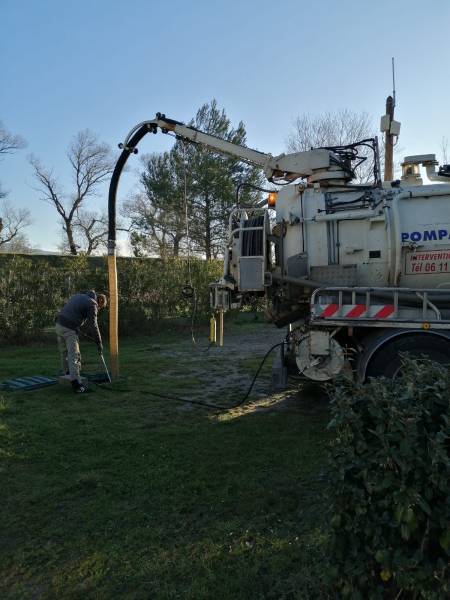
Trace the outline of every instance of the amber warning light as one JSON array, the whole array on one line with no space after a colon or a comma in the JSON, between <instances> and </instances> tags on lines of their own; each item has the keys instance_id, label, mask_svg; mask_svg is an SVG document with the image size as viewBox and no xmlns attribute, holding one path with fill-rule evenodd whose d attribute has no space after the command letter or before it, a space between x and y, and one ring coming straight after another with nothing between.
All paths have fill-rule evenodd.
<instances>
[{"instance_id":1,"label":"amber warning light","mask_svg":"<svg viewBox=\"0 0 450 600\"><path fill-rule=\"evenodd\" d=\"M271 207L275 207L277 198L277 192L270 192L268 198L268 206Z\"/></svg>"}]
</instances>

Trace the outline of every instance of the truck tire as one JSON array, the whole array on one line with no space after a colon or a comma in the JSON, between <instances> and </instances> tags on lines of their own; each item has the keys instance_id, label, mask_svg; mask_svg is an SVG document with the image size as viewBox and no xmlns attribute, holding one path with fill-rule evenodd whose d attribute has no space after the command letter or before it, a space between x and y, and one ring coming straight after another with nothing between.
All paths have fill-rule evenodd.
<instances>
[{"instance_id":1,"label":"truck tire","mask_svg":"<svg viewBox=\"0 0 450 600\"><path fill-rule=\"evenodd\" d=\"M443 364L450 364L450 341L442 337L430 334L411 334L401 336L387 342L375 352L368 364L366 371L366 377L376 377L383 376L389 378L394 378L398 375L401 368L401 354L406 353L413 358L418 358L425 357L433 361Z\"/></svg>"}]
</instances>

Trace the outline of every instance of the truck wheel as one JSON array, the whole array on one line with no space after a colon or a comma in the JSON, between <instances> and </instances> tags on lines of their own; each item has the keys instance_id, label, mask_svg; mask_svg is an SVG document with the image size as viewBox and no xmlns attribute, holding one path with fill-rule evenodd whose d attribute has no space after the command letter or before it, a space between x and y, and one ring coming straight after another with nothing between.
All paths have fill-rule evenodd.
<instances>
[{"instance_id":1,"label":"truck wheel","mask_svg":"<svg viewBox=\"0 0 450 600\"><path fill-rule=\"evenodd\" d=\"M374 377L383 376L389 378L395 378L401 369L401 353L406 353L413 358L418 358L425 357L433 361L443 364L450 364L450 341L438 336L426 334L414 334L397 337L390 342L385 343L380 349L378 349L370 360L366 372L366 377Z\"/></svg>"}]
</instances>

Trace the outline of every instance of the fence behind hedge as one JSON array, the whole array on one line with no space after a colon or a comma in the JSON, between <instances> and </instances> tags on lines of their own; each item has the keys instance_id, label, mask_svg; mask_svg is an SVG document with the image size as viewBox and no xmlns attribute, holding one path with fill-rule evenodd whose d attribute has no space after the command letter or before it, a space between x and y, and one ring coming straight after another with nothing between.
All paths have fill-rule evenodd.
<instances>
[{"instance_id":1,"label":"fence behind hedge","mask_svg":"<svg viewBox=\"0 0 450 600\"><path fill-rule=\"evenodd\" d=\"M108 293L107 267L105 258L80 256L74 257L6 255L0 257L0 342L27 340L53 324L56 313L70 295L78 291L94 289L98 292ZM190 260L191 278L186 259L165 259L118 258L120 334L150 331L163 319L189 316L192 311L192 300L182 299L181 288L191 280L197 295L197 310L199 315L207 313L209 308L209 284L220 276L221 264L217 261ZM102 314L103 326L107 324L107 316Z\"/></svg>"}]
</instances>

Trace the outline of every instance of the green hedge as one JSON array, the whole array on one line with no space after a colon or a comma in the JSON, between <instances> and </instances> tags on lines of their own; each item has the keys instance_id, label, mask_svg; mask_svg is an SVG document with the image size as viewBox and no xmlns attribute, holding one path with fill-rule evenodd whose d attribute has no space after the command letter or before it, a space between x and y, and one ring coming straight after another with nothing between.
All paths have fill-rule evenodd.
<instances>
[{"instance_id":1,"label":"green hedge","mask_svg":"<svg viewBox=\"0 0 450 600\"><path fill-rule=\"evenodd\" d=\"M28 257L20 255L0 257L0 342L24 341L35 336L43 329L52 325L57 311L71 294L88 289L109 293L106 258L80 256L76 257L39 256ZM214 261L191 260L191 277L186 259L155 259L119 258L117 262L119 289L119 321L121 334L141 333L153 330L163 319L189 316L192 312L192 301L181 298L181 289L191 279L197 294L197 307L199 316L209 311L209 295L208 284L221 276L221 262ZM107 327L107 314L102 314L103 327Z\"/></svg>"},{"instance_id":2,"label":"green hedge","mask_svg":"<svg viewBox=\"0 0 450 600\"><path fill-rule=\"evenodd\" d=\"M333 532L330 551L332 580L339 597L356 599L399 598L428 598L438 599L450 597L450 374L448 369L428 361L405 361L402 377L394 381L374 380L363 386L344 383L333 393L331 426L336 435L331 451L332 471L332 522Z\"/></svg>"}]
</instances>

